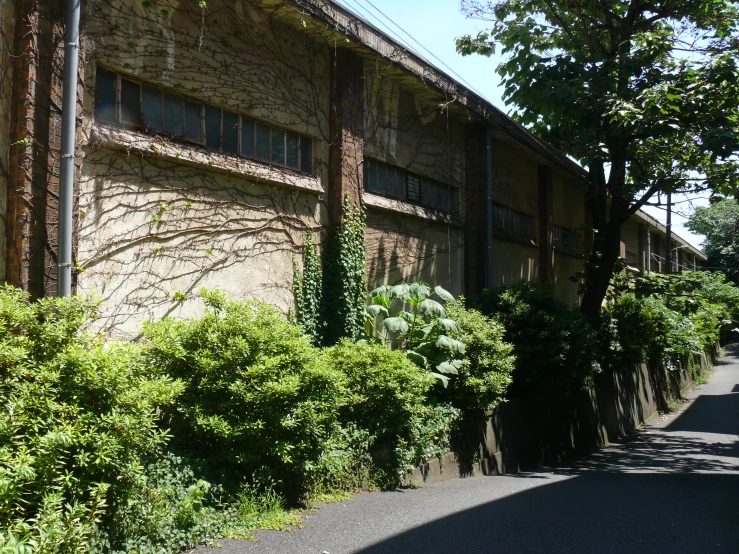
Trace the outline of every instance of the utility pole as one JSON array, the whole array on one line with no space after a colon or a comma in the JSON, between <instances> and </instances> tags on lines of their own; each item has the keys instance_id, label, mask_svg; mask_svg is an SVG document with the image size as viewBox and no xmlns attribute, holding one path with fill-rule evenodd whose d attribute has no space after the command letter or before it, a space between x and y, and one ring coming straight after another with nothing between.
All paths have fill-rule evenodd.
<instances>
[{"instance_id":1,"label":"utility pole","mask_svg":"<svg viewBox=\"0 0 739 554\"><path fill-rule=\"evenodd\" d=\"M665 258L666 264L666 273L672 273L672 245L671 247L672 239L672 219L671 215L672 202L671 193L667 193L667 208L666 231L666 254Z\"/></svg>"},{"instance_id":2,"label":"utility pole","mask_svg":"<svg viewBox=\"0 0 739 554\"><path fill-rule=\"evenodd\" d=\"M62 107L61 159L60 170L57 257L58 270L57 293L58 297L69 297L71 293L73 202L75 159L77 84L79 57L79 29L81 0L67 0L65 42L64 73Z\"/></svg>"}]
</instances>

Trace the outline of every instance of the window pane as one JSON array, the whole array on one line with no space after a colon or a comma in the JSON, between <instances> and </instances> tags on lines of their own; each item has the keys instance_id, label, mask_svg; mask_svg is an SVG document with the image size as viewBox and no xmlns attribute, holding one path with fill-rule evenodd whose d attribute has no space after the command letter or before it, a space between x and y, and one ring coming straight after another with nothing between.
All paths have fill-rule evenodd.
<instances>
[{"instance_id":1,"label":"window pane","mask_svg":"<svg viewBox=\"0 0 739 554\"><path fill-rule=\"evenodd\" d=\"M169 93L164 93L164 121L165 131L177 135L184 135L183 108L183 104L182 99Z\"/></svg>"},{"instance_id":2,"label":"window pane","mask_svg":"<svg viewBox=\"0 0 739 554\"><path fill-rule=\"evenodd\" d=\"M286 166L297 169L299 164L298 163L298 154L299 138L297 134L291 133L286 133Z\"/></svg>"},{"instance_id":3,"label":"window pane","mask_svg":"<svg viewBox=\"0 0 739 554\"><path fill-rule=\"evenodd\" d=\"M227 153L231 153L235 154L238 153L238 136L239 132L238 125L238 116L235 112L230 112L223 110L223 151Z\"/></svg>"},{"instance_id":4,"label":"window pane","mask_svg":"<svg viewBox=\"0 0 739 554\"><path fill-rule=\"evenodd\" d=\"M410 201L416 202L420 202L421 198L421 187L420 178L415 175L407 174L407 196Z\"/></svg>"},{"instance_id":5,"label":"window pane","mask_svg":"<svg viewBox=\"0 0 739 554\"><path fill-rule=\"evenodd\" d=\"M285 132L278 129L272 129L271 133L272 141L272 150L271 161L278 164L285 165Z\"/></svg>"},{"instance_id":6,"label":"window pane","mask_svg":"<svg viewBox=\"0 0 739 554\"><path fill-rule=\"evenodd\" d=\"M377 192L384 194L387 192L387 167L383 164L378 164L378 171Z\"/></svg>"},{"instance_id":7,"label":"window pane","mask_svg":"<svg viewBox=\"0 0 739 554\"><path fill-rule=\"evenodd\" d=\"M242 117L241 124L242 125L241 132L241 154L245 156L252 157L255 155L255 128L254 121L246 118Z\"/></svg>"},{"instance_id":8,"label":"window pane","mask_svg":"<svg viewBox=\"0 0 739 554\"><path fill-rule=\"evenodd\" d=\"M202 131L201 122L202 104L197 103L186 100L184 103L185 107L185 138L191 140L198 142L202 142Z\"/></svg>"},{"instance_id":9,"label":"window pane","mask_svg":"<svg viewBox=\"0 0 739 554\"><path fill-rule=\"evenodd\" d=\"M406 199L405 188L405 175L404 170L396 169L396 196L401 199Z\"/></svg>"},{"instance_id":10,"label":"window pane","mask_svg":"<svg viewBox=\"0 0 739 554\"><path fill-rule=\"evenodd\" d=\"M365 169L365 172L367 176L367 189L371 191L377 191L377 165L374 161L366 160L367 166Z\"/></svg>"},{"instance_id":11,"label":"window pane","mask_svg":"<svg viewBox=\"0 0 739 554\"><path fill-rule=\"evenodd\" d=\"M220 148L221 142L221 109L213 106L205 105L205 122L206 142L206 146L216 149Z\"/></svg>"},{"instance_id":12,"label":"window pane","mask_svg":"<svg viewBox=\"0 0 739 554\"><path fill-rule=\"evenodd\" d=\"M110 121L116 121L116 98L117 76L118 74L98 68L96 76L96 92L95 117Z\"/></svg>"},{"instance_id":13,"label":"window pane","mask_svg":"<svg viewBox=\"0 0 739 554\"><path fill-rule=\"evenodd\" d=\"M261 160L270 161L270 128L263 123L257 122L256 125L256 149L257 157Z\"/></svg>"},{"instance_id":14,"label":"window pane","mask_svg":"<svg viewBox=\"0 0 739 554\"><path fill-rule=\"evenodd\" d=\"M300 137L300 171L307 174L313 174L313 139L306 137Z\"/></svg>"},{"instance_id":15,"label":"window pane","mask_svg":"<svg viewBox=\"0 0 739 554\"><path fill-rule=\"evenodd\" d=\"M162 94L160 90L150 87L144 86L142 90L142 108L144 120L143 122L147 127L156 132L162 132L164 129L163 125L162 98Z\"/></svg>"},{"instance_id":16,"label":"window pane","mask_svg":"<svg viewBox=\"0 0 739 554\"><path fill-rule=\"evenodd\" d=\"M122 122L138 124L141 124L140 108L139 104L140 100L140 86L136 83L122 79L121 88L121 95L120 118Z\"/></svg>"}]
</instances>

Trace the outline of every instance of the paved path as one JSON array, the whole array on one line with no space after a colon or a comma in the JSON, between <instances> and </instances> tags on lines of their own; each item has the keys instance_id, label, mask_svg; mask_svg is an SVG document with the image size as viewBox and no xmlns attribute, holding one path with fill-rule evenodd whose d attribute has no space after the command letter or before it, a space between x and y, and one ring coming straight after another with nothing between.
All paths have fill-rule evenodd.
<instances>
[{"instance_id":1,"label":"paved path","mask_svg":"<svg viewBox=\"0 0 739 554\"><path fill-rule=\"evenodd\" d=\"M695 389L681 409L639 433L633 440L604 449L571 467L517 476L498 476L453 480L414 490L365 494L349 501L325 506L306 518L306 527L290 533L258 532L258 542L223 541L222 554L329 554L500 553L588 553L592 552L739 553L739 347L735 346L717 365L708 383ZM209 548L197 552L214 554Z\"/></svg>"}]
</instances>

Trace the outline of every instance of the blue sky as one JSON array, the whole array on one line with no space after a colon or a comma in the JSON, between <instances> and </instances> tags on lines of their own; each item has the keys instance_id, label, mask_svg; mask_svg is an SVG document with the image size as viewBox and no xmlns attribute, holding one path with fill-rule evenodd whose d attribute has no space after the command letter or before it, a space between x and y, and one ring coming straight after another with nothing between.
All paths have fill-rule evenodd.
<instances>
[{"instance_id":1,"label":"blue sky","mask_svg":"<svg viewBox=\"0 0 739 554\"><path fill-rule=\"evenodd\" d=\"M484 22L466 19L459 9L459 0L336 0L360 15L391 36L395 35L439 68L449 73L451 72L378 12L381 11L443 62L449 66L469 85L505 112L510 112L503 103L499 77L495 72L495 68L502 58L498 55L492 58L477 56L462 57L455 52L455 39L464 34L474 34L485 28ZM698 247L704 237L690 233L683 225L686 219L680 214L689 213L694 205L707 205L707 199L702 197L676 199L673 218L675 232ZM664 209L648 207L645 210L664 224L667 215Z\"/></svg>"}]
</instances>

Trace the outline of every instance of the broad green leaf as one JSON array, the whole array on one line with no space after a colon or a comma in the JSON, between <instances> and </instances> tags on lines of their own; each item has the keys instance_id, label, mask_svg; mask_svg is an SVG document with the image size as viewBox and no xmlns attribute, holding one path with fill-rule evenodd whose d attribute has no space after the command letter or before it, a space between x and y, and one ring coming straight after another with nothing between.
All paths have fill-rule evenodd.
<instances>
[{"instance_id":1,"label":"broad green leaf","mask_svg":"<svg viewBox=\"0 0 739 554\"><path fill-rule=\"evenodd\" d=\"M411 297L410 286L407 284L399 284L391 287L387 292L387 296L392 299L397 299L401 300L405 302Z\"/></svg>"},{"instance_id":2,"label":"broad green leaf","mask_svg":"<svg viewBox=\"0 0 739 554\"><path fill-rule=\"evenodd\" d=\"M465 344L457 340L452 338L445 335L441 335L436 342L436 346L443 349L456 353L461 354L465 354Z\"/></svg>"},{"instance_id":3,"label":"broad green leaf","mask_svg":"<svg viewBox=\"0 0 739 554\"><path fill-rule=\"evenodd\" d=\"M454 300L454 296L450 293L440 286L436 286L434 290L436 294L440 298L445 301L452 301Z\"/></svg>"},{"instance_id":4,"label":"broad green leaf","mask_svg":"<svg viewBox=\"0 0 739 554\"><path fill-rule=\"evenodd\" d=\"M406 353L406 357L415 364L423 368L427 367L427 362L428 362L426 357L412 350L408 350Z\"/></svg>"},{"instance_id":5,"label":"broad green leaf","mask_svg":"<svg viewBox=\"0 0 739 554\"><path fill-rule=\"evenodd\" d=\"M430 299L427 299L420 303L418 307L419 312L420 312L428 317L435 318L446 318L446 313L442 305L435 301Z\"/></svg>"},{"instance_id":6,"label":"broad green leaf","mask_svg":"<svg viewBox=\"0 0 739 554\"><path fill-rule=\"evenodd\" d=\"M371 305L366 308L367 313L373 318L381 315L384 317L389 317L389 312L387 308L381 305Z\"/></svg>"},{"instance_id":7,"label":"broad green leaf","mask_svg":"<svg viewBox=\"0 0 739 554\"><path fill-rule=\"evenodd\" d=\"M428 297L431 291L430 286L426 283L422 281L418 281L410 284L409 286L412 297L417 299L422 300Z\"/></svg>"},{"instance_id":8,"label":"broad green leaf","mask_svg":"<svg viewBox=\"0 0 739 554\"><path fill-rule=\"evenodd\" d=\"M430 372L433 376L440 380L443 384L444 388L448 388L449 378L439 373L435 372Z\"/></svg>"},{"instance_id":9,"label":"broad green leaf","mask_svg":"<svg viewBox=\"0 0 739 554\"><path fill-rule=\"evenodd\" d=\"M390 287L386 285L384 285L375 289L369 293L370 297L373 297L382 296L386 294Z\"/></svg>"},{"instance_id":10,"label":"broad green leaf","mask_svg":"<svg viewBox=\"0 0 739 554\"><path fill-rule=\"evenodd\" d=\"M458 374L458 371L461 366L463 362L462 360L448 360L441 363L436 366L436 370L441 373L448 374Z\"/></svg>"},{"instance_id":11,"label":"broad green leaf","mask_svg":"<svg viewBox=\"0 0 739 554\"><path fill-rule=\"evenodd\" d=\"M390 317L392 318L387 318L383 321L383 325L388 331L396 333L403 334L407 332L410 328L409 324L403 319L399 317Z\"/></svg>"},{"instance_id":12,"label":"broad green leaf","mask_svg":"<svg viewBox=\"0 0 739 554\"><path fill-rule=\"evenodd\" d=\"M446 332L454 333L459 332L459 328L457 324L454 320L446 318L440 318L438 321L438 326Z\"/></svg>"}]
</instances>

